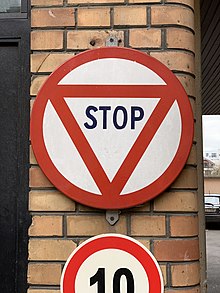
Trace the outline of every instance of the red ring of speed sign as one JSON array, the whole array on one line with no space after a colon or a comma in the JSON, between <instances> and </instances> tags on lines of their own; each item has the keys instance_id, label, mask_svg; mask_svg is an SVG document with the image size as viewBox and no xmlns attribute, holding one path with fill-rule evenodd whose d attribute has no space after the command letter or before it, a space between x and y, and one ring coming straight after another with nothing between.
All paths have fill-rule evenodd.
<instances>
[{"instance_id":1,"label":"red ring of speed sign","mask_svg":"<svg viewBox=\"0 0 220 293\"><path fill-rule=\"evenodd\" d=\"M159 266L156 260L149 250L148 250L139 242L129 237L118 234L103 234L92 238L86 241L75 250L72 253L66 263L62 273L61 282L61 293L108 292L114 293L127 292L132 293L136 292L153 293L164 293L163 277Z\"/></svg>"},{"instance_id":2,"label":"red ring of speed sign","mask_svg":"<svg viewBox=\"0 0 220 293\"><path fill-rule=\"evenodd\" d=\"M193 137L193 115L187 94L174 74L165 66L155 59L144 53L131 49L110 47L87 51L77 55L65 63L52 73L40 90L33 107L31 121L31 141L36 158L41 168L50 181L62 192L69 197L83 204L97 208L108 209L119 209L131 207L145 202L153 198L165 190L176 178L184 167L192 145ZM138 134L134 131L141 125ZM124 152L127 146L128 152ZM133 140L131 144L130 136Z\"/></svg>"}]
</instances>

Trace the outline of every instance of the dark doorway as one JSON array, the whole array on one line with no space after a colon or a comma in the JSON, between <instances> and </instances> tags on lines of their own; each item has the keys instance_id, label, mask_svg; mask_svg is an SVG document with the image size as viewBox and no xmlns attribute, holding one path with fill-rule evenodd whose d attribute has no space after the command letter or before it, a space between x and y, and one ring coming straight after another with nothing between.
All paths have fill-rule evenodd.
<instances>
[{"instance_id":1,"label":"dark doorway","mask_svg":"<svg viewBox=\"0 0 220 293\"><path fill-rule=\"evenodd\" d=\"M220 1L212 0L200 0L201 14L201 46L202 68L202 115L220 115L220 49L219 51L220 43Z\"/></svg>"},{"instance_id":2,"label":"dark doorway","mask_svg":"<svg viewBox=\"0 0 220 293\"><path fill-rule=\"evenodd\" d=\"M29 86L30 82L29 67L29 42L30 26L28 18L28 9L26 1L15 1L17 6L11 6L4 12L2 5L0 15L0 116L0 233L1 237L0 246L0 292L11 293L20 293L26 292L26 282L27 260L28 228L29 224L28 209L28 174L29 126Z\"/></svg>"}]
</instances>

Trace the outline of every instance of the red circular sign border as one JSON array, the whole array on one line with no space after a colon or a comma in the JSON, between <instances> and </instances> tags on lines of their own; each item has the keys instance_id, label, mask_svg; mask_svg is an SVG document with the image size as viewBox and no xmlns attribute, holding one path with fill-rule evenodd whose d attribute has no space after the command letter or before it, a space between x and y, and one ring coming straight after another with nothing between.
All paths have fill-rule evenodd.
<instances>
[{"instance_id":1,"label":"red circular sign border","mask_svg":"<svg viewBox=\"0 0 220 293\"><path fill-rule=\"evenodd\" d=\"M162 192L175 180L182 170L189 155L193 140L193 115L188 97L183 87L175 75L164 65L157 60L144 53L132 49L113 47L105 47L84 52L77 55L66 62L53 72L41 88L33 107L32 111L30 129L31 127L31 138L33 150L41 168L50 181L62 192L71 198L81 203L92 207L106 209L118 209L129 208L143 203L155 197ZM100 196L84 190L74 185L64 178L55 167L48 154L44 143L42 125L45 107L48 100L47 95L50 96L55 87L64 76L77 67L85 63L102 58L118 58L125 59L137 62L147 67L152 70L162 78L170 88L172 85L172 95L176 95L176 100L178 103L182 120L182 132L179 147L173 160L166 171L155 181L143 189L118 197L116 201L113 197L107 199Z\"/></svg>"},{"instance_id":2,"label":"red circular sign border","mask_svg":"<svg viewBox=\"0 0 220 293\"><path fill-rule=\"evenodd\" d=\"M68 259L64 267L61 278L61 293L77 293L75 290L75 282L78 271L81 266L86 259L94 253L102 250L109 249L116 249L124 251L132 255L137 259L144 269L148 278L149 284L149 293L163 293L164 291L163 277L158 264L155 258L150 251L145 248L142 244L134 239L124 235L116 234L103 234L91 238L87 240L74 250Z\"/></svg>"}]
</instances>

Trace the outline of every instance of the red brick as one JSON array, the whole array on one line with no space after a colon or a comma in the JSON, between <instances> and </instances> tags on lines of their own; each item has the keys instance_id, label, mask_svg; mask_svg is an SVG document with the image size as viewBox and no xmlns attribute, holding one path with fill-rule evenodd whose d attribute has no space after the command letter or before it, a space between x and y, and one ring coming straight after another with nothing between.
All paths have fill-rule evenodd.
<instances>
[{"instance_id":1,"label":"red brick","mask_svg":"<svg viewBox=\"0 0 220 293\"><path fill-rule=\"evenodd\" d=\"M199 262L195 262L193 263L176 265L172 265L171 268L171 278L172 286L176 287L191 286L199 284L200 280L200 267Z\"/></svg>"},{"instance_id":2,"label":"red brick","mask_svg":"<svg viewBox=\"0 0 220 293\"><path fill-rule=\"evenodd\" d=\"M188 261L195 260L199 259L200 254L199 253L199 244L197 239L191 239L187 240L181 239L177 239L179 240L155 240L154 243L154 255L158 261Z\"/></svg>"},{"instance_id":3,"label":"red brick","mask_svg":"<svg viewBox=\"0 0 220 293\"><path fill-rule=\"evenodd\" d=\"M198 227L199 229L198 222L198 217L196 216L171 216L170 219L170 230L171 236L179 237L190 236L194 236L198 235L199 232Z\"/></svg>"}]
</instances>

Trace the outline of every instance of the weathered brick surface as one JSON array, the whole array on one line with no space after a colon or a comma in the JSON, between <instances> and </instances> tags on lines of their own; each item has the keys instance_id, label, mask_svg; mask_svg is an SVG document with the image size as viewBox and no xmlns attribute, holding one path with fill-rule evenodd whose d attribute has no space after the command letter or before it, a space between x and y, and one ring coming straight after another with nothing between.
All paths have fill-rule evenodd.
<instances>
[{"instance_id":1,"label":"weathered brick surface","mask_svg":"<svg viewBox=\"0 0 220 293\"><path fill-rule=\"evenodd\" d=\"M181 237L188 236L194 236L198 235L199 231L198 230L198 217L196 216L171 216L170 221L170 230L171 236Z\"/></svg>"},{"instance_id":2,"label":"weathered brick surface","mask_svg":"<svg viewBox=\"0 0 220 293\"><path fill-rule=\"evenodd\" d=\"M193 29L194 27L194 19L193 12L191 9L181 6L175 6L169 5L171 6L152 6L151 11L151 21L152 25L180 25L188 27Z\"/></svg>"},{"instance_id":3,"label":"weathered brick surface","mask_svg":"<svg viewBox=\"0 0 220 293\"><path fill-rule=\"evenodd\" d=\"M72 240L56 239L31 239L29 242L29 260L34 261L41 261L45 260L50 261L66 261L69 256L76 247L76 245Z\"/></svg>"},{"instance_id":4,"label":"weathered brick surface","mask_svg":"<svg viewBox=\"0 0 220 293\"><path fill-rule=\"evenodd\" d=\"M29 210L39 212L37 211L52 212L50 211L62 212L66 211L67 212L71 211L71 212L75 211L75 202L64 195L58 191L50 190L48 191L31 191L29 195Z\"/></svg>"},{"instance_id":5,"label":"weathered brick surface","mask_svg":"<svg viewBox=\"0 0 220 293\"><path fill-rule=\"evenodd\" d=\"M200 271L199 262L194 262L194 263L174 265L171 266L171 278L172 286L176 287L181 286L188 286L197 285L200 281Z\"/></svg>"},{"instance_id":6,"label":"weathered brick surface","mask_svg":"<svg viewBox=\"0 0 220 293\"><path fill-rule=\"evenodd\" d=\"M196 165L197 163L197 149L196 145L193 145L191 149L190 154L187 161L187 164L192 165Z\"/></svg>"},{"instance_id":7,"label":"weathered brick surface","mask_svg":"<svg viewBox=\"0 0 220 293\"><path fill-rule=\"evenodd\" d=\"M144 48L148 47L157 48L161 47L161 30L159 29L148 29L150 30L142 29L131 29L129 32L129 44L131 47L138 48Z\"/></svg>"},{"instance_id":8,"label":"weathered brick surface","mask_svg":"<svg viewBox=\"0 0 220 293\"><path fill-rule=\"evenodd\" d=\"M48 77L49 76L39 76L35 77L32 81L32 82L30 90L30 95L34 96L37 95L38 92L41 87Z\"/></svg>"},{"instance_id":9,"label":"weathered brick surface","mask_svg":"<svg viewBox=\"0 0 220 293\"><path fill-rule=\"evenodd\" d=\"M37 163L32 147L31 146L31 144L29 149L30 151L29 152L30 160L30 164L37 164Z\"/></svg>"},{"instance_id":10,"label":"weathered brick surface","mask_svg":"<svg viewBox=\"0 0 220 293\"><path fill-rule=\"evenodd\" d=\"M63 47L63 31L61 30L47 30L49 31L43 30L38 30L36 31L32 31L31 36L31 49L34 50L45 50L62 49Z\"/></svg>"},{"instance_id":11,"label":"weathered brick surface","mask_svg":"<svg viewBox=\"0 0 220 293\"><path fill-rule=\"evenodd\" d=\"M28 279L30 286L27 293L60 293L59 286L62 265L73 250L88 237L104 233L121 233L135 238L151 251L159 261L166 287L164 293L200 293L199 278L198 220L197 215L198 210L197 177L197 138L195 133L194 144L187 161L187 165L172 185L162 194L151 201L136 207L121 212L119 221L113 226L109 225L105 218L105 213L99 210L76 203L55 189L40 169L30 145L30 184L29 209L32 214L32 224L29 230L30 239L29 248L29 260ZM121 47L128 46L142 51L158 59L174 72L182 84L190 98L194 116L196 118L195 62L194 55L194 23L193 0L127 0L32 0L31 66L32 78L32 83L30 91L32 98L30 107L32 107L36 96L41 86L47 78L49 73L53 71L65 61L84 50L97 48L105 46L107 39L112 36L117 38Z\"/></svg>"},{"instance_id":12,"label":"weathered brick surface","mask_svg":"<svg viewBox=\"0 0 220 293\"><path fill-rule=\"evenodd\" d=\"M62 216L50 216L46 215L48 216L33 216L32 221L32 223L29 229L29 235L32 236L62 236L63 232L62 223L63 225L63 220Z\"/></svg>"},{"instance_id":13,"label":"weathered brick surface","mask_svg":"<svg viewBox=\"0 0 220 293\"><path fill-rule=\"evenodd\" d=\"M119 220L114 226L110 226L106 220L104 215L95 215L91 217L92 216L82 215L84 216L79 215L81 216L67 216L67 232L68 236L78 236L80 235L85 236L89 236L106 233L115 233L126 234L126 218L122 215Z\"/></svg>"},{"instance_id":14,"label":"weathered brick surface","mask_svg":"<svg viewBox=\"0 0 220 293\"><path fill-rule=\"evenodd\" d=\"M51 263L43 263L39 264L35 263L30 263L28 269L28 283L30 284L55 285L59 285L60 281L61 273L61 264Z\"/></svg>"},{"instance_id":15,"label":"weathered brick surface","mask_svg":"<svg viewBox=\"0 0 220 293\"><path fill-rule=\"evenodd\" d=\"M74 8L51 8L47 9L36 9L32 10L31 17L31 23L32 27L66 27L75 26L75 21L74 12L75 12Z\"/></svg>"},{"instance_id":16,"label":"weathered brick surface","mask_svg":"<svg viewBox=\"0 0 220 293\"><path fill-rule=\"evenodd\" d=\"M178 1L178 3L187 5L193 8L194 8L194 4L195 0L177 0L179 1L173 0L165 0L167 4L168 3L177 3Z\"/></svg>"},{"instance_id":17,"label":"weathered brick surface","mask_svg":"<svg viewBox=\"0 0 220 293\"><path fill-rule=\"evenodd\" d=\"M170 48L176 48L189 50L193 52L195 52L195 39L194 35L191 31L187 30L181 30L177 28L168 28L167 31L167 47Z\"/></svg>"},{"instance_id":18,"label":"weathered brick surface","mask_svg":"<svg viewBox=\"0 0 220 293\"><path fill-rule=\"evenodd\" d=\"M154 200L154 211L175 212L175 211L180 212L197 212L198 210L198 201L197 194L194 192L182 191L180 192L166 192L159 196Z\"/></svg>"},{"instance_id":19,"label":"weathered brick surface","mask_svg":"<svg viewBox=\"0 0 220 293\"><path fill-rule=\"evenodd\" d=\"M150 203L149 201L145 203L137 206L131 209L129 209L133 212L143 212L150 211Z\"/></svg>"},{"instance_id":20,"label":"weathered brick surface","mask_svg":"<svg viewBox=\"0 0 220 293\"><path fill-rule=\"evenodd\" d=\"M135 215L131 216L131 235L134 236L144 236L142 235L151 236L164 236L166 233L165 221L165 217L163 216L152 216L138 215Z\"/></svg>"},{"instance_id":21,"label":"weathered brick surface","mask_svg":"<svg viewBox=\"0 0 220 293\"><path fill-rule=\"evenodd\" d=\"M38 54L32 54L31 57L31 72L37 73L38 72L42 73L45 72L51 72L61 65L66 61L73 57L76 54L70 53L42 53Z\"/></svg>"},{"instance_id":22,"label":"weathered brick surface","mask_svg":"<svg viewBox=\"0 0 220 293\"><path fill-rule=\"evenodd\" d=\"M183 75L178 74L176 75L179 80L183 86L188 95L195 97L196 96L195 87L195 81L193 77L189 75Z\"/></svg>"},{"instance_id":23,"label":"weathered brick surface","mask_svg":"<svg viewBox=\"0 0 220 293\"><path fill-rule=\"evenodd\" d=\"M36 167L32 167L30 170L30 178L29 183L30 187L53 187L52 183L50 182L41 170L40 168Z\"/></svg>"},{"instance_id":24,"label":"weathered brick surface","mask_svg":"<svg viewBox=\"0 0 220 293\"><path fill-rule=\"evenodd\" d=\"M122 26L122 25L127 26L133 26L142 25L146 25L147 20L146 7L144 6L136 6L138 7L132 6L129 6L125 7L115 7L114 10L114 24Z\"/></svg>"},{"instance_id":25,"label":"weathered brick surface","mask_svg":"<svg viewBox=\"0 0 220 293\"><path fill-rule=\"evenodd\" d=\"M192 188L196 189L197 187L197 174L196 169L192 168L187 168L182 171L180 175L174 182L171 186L173 188L180 188L184 189L188 188Z\"/></svg>"},{"instance_id":26,"label":"weathered brick surface","mask_svg":"<svg viewBox=\"0 0 220 293\"><path fill-rule=\"evenodd\" d=\"M33 97L30 101L30 115L32 112L34 101ZM33 159L35 160L36 163L36 159L34 158L30 158ZM30 154L31 154L31 153L30 152Z\"/></svg>"},{"instance_id":27,"label":"weathered brick surface","mask_svg":"<svg viewBox=\"0 0 220 293\"><path fill-rule=\"evenodd\" d=\"M78 11L78 26L81 27L110 27L110 8L104 8L100 7L102 8L79 8Z\"/></svg>"},{"instance_id":28,"label":"weathered brick surface","mask_svg":"<svg viewBox=\"0 0 220 293\"><path fill-rule=\"evenodd\" d=\"M195 72L195 63L194 56L191 54L187 52L174 51L170 51L168 52L151 52L151 56L157 59L164 64L171 70L175 70L182 71L194 74Z\"/></svg>"},{"instance_id":29,"label":"weathered brick surface","mask_svg":"<svg viewBox=\"0 0 220 293\"><path fill-rule=\"evenodd\" d=\"M189 239L185 240L183 239L180 239L176 240L155 240L154 243L154 254L157 260L162 261L187 261L196 260L199 258L199 254L198 239Z\"/></svg>"},{"instance_id":30,"label":"weathered brick surface","mask_svg":"<svg viewBox=\"0 0 220 293\"><path fill-rule=\"evenodd\" d=\"M160 268L162 273L164 285L165 287L167 284L167 270L166 265L160 265Z\"/></svg>"},{"instance_id":31,"label":"weathered brick surface","mask_svg":"<svg viewBox=\"0 0 220 293\"><path fill-rule=\"evenodd\" d=\"M69 31L67 34L67 47L68 49L77 50L94 49L95 48L104 47L106 43L106 40L111 37L115 37L119 40L119 45L122 46L124 45L124 32L122 31L98 30L85 30L81 31Z\"/></svg>"},{"instance_id":32,"label":"weathered brick surface","mask_svg":"<svg viewBox=\"0 0 220 293\"><path fill-rule=\"evenodd\" d=\"M192 113L195 120L196 118L196 103L195 99L191 98L189 100L191 105L192 111ZM194 139L193 137L194 141L196 141L196 136L194 131Z\"/></svg>"},{"instance_id":33,"label":"weathered brick surface","mask_svg":"<svg viewBox=\"0 0 220 293\"><path fill-rule=\"evenodd\" d=\"M145 246L146 248L150 250L150 241L139 237L134 237L134 239L135 239Z\"/></svg>"}]
</instances>

